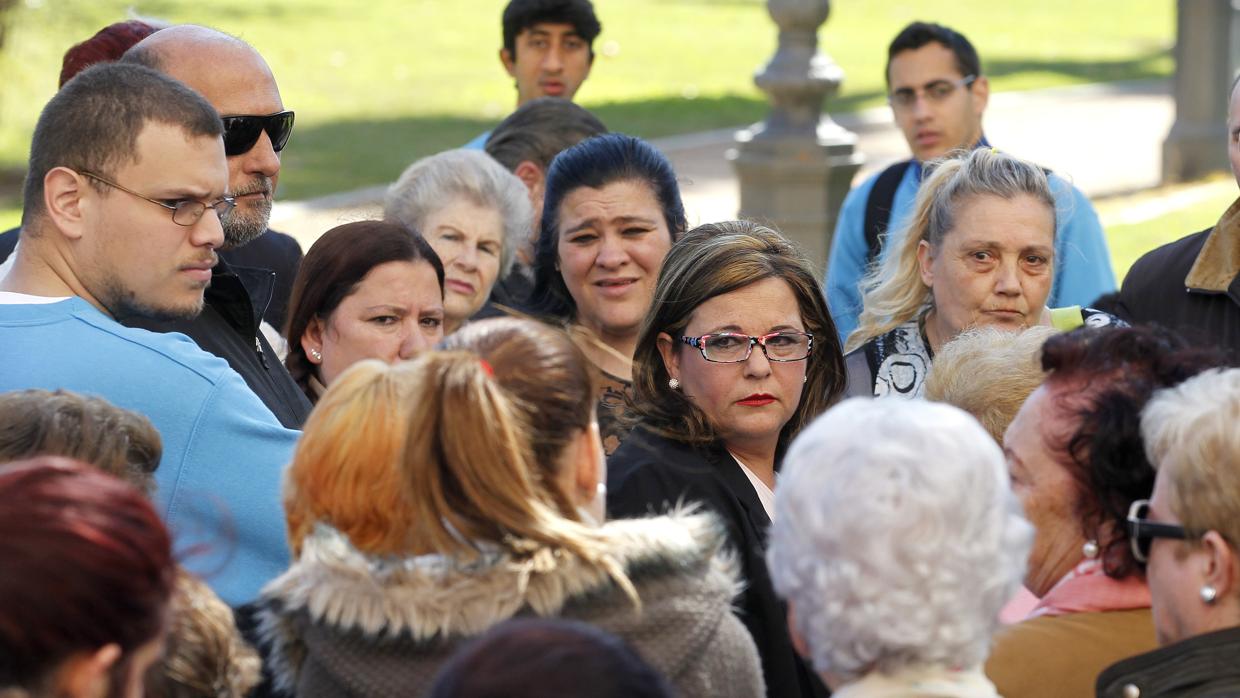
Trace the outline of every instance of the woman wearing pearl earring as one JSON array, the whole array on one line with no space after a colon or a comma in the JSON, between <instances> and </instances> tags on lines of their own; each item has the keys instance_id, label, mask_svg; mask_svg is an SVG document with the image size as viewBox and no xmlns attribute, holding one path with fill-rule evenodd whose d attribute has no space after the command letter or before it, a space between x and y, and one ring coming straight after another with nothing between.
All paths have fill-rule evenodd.
<instances>
[{"instance_id":1,"label":"woman wearing pearl earring","mask_svg":"<svg viewBox=\"0 0 1240 698\"><path fill-rule=\"evenodd\" d=\"M1098 672L1115 661L1155 648L1149 589L1129 537L1126 518L1133 502L1150 498L1155 474L1147 458L1138 426L1141 410L1154 392L1221 363L1219 356L1189 347L1184 340L1162 329L1140 328L1087 328L1051 337L1042 348L1041 366L1047 373L1045 382L1031 394L1005 432L1004 445L1013 488L1036 532L1024 584L1039 600L1027 618L997 634L985 671L1005 698L1092 696Z\"/></svg>"},{"instance_id":2,"label":"woman wearing pearl earring","mask_svg":"<svg viewBox=\"0 0 1240 698\"><path fill-rule=\"evenodd\" d=\"M745 586L735 603L762 656L767 696L811 696L825 693L809 665L797 658L789 639L784 608L775 595L763 558L770 521L776 516L774 492L782 454L795 435L844 392L844 362L837 335L812 268L780 233L755 223L738 221L703 225L683 235L671 248L660 272L649 314L643 323L634 356L633 412L638 418L632 432L608 460L608 512L611 517L640 516L693 502L723 518L731 547L737 551Z\"/></svg>"},{"instance_id":3,"label":"woman wearing pearl earring","mask_svg":"<svg viewBox=\"0 0 1240 698\"><path fill-rule=\"evenodd\" d=\"M1133 554L1146 565L1153 604L1153 618L1160 649L1119 662L1099 675L1098 698L1136 698L1240 695L1240 548L1240 428L1240 368L1206 373L1158 394L1143 411L1141 424L1146 450L1158 472L1151 499L1133 503L1128 520Z\"/></svg>"}]
</instances>

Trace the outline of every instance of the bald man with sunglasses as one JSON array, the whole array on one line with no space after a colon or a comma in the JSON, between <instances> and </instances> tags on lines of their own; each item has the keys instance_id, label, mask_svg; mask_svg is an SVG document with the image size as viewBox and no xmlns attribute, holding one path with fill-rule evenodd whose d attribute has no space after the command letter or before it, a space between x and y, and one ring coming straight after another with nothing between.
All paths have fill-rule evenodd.
<instances>
[{"instance_id":1,"label":"bald man with sunglasses","mask_svg":"<svg viewBox=\"0 0 1240 698\"><path fill-rule=\"evenodd\" d=\"M284 107L273 73L259 53L242 40L206 27L179 24L156 32L127 51L120 62L146 65L187 85L205 97L223 118L225 151L229 173L229 193L236 203L232 213L223 220L224 242L206 294L203 312L194 319L166 320L135 318L124 323L154 331L185 333L205 350L227 360L286 428L301 428L311 405L293 381L259 326L273 303L281 307L277 321L281 325L291 283L302 254L293 238L269 231L267 227L280 170L280 153L289 140L295 114Z\"/></svg>"}]
</instances>

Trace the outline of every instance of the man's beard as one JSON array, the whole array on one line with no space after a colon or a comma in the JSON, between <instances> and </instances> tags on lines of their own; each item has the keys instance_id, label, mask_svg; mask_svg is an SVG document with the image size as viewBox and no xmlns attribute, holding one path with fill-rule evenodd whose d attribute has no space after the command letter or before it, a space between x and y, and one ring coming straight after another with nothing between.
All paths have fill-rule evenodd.
<instances>
[{"instance_id":1,"label":"man's beard","mask_svg":"<svg viewBox=\"0 0 1240 698\"><path fill-rule=\"evenodd\" d=\"M272 208L271 197L273 193L271 178L261 174L256 176L244 186L231 193L238 198L247 194L262 193L267 196L258 202L247 201L238 203L226 220L222 221L224 243L221 249L233 249L241 247L251 242L266 231Z\"/></svg>"},{"instance_id":2,"label":"man's beard","mask_svg":"<svg viewBox=\"0 0 1240 698\"><path fill-rule=\"evenodd\" d=\"M115 320L122 323L128 318L143 318L161 321L193 320L202 312L204 305L203 295L199 294L197 302L191 305L156 305L139 300L131 289L125 287L119 279L112 277L103 280L101 292L95 297L109 312Z\"/></svg>"}]
</instances>

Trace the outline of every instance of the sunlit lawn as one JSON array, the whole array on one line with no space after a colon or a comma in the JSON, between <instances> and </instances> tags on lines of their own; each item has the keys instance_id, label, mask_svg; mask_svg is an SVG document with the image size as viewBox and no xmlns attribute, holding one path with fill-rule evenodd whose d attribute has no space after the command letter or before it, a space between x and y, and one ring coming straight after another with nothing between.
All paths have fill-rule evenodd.
<instances>
[{"instance_id":1,"label":"sunlit lawn","mask_svg":"<svg viewBox=\"0 0 1240 698\"><path fill-rule=\"evenodd\" d=\"M298 125L285 156L281 197L297 199L388 181L414 158L462 143L491 126L513 107L514 92L497 59L503 0L372 0L362 5L328 0L217 0L208 4L178 0L24 0L14 15L0 67L0 168L21 168L38 110L54 90L63 50L105 24L123 18L130 7L141 14L179 22L197 21L237 33L260 49L277 74L286 104L298 111ZM931 17L957 26L976 40L996 89L1018 89L1074 83L1167 76L1170 72L1175 3L1165 0L1130 0L1118 14L1113 3L1046 0L1036 3L999 3L977 0L934 3L935 14L926 13L927 4L895 0L837 0L822 36L824 48L846 71L846 83L830 108L844 110L881 103L885 44L908 20ZM773 53L776 31L760 0L595 0L604 28L592 77L577 97L614 129L650 137L737 125L762 118L765 100L752 84L752 74Z\"/></svg>"}]
</instances>

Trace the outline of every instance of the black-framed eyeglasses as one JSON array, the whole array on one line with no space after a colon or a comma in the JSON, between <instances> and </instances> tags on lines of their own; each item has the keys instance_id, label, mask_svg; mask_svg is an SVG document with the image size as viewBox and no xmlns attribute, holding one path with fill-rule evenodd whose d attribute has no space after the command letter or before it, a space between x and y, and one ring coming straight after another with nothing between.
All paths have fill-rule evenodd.
<instances>
[{"instance_id":1,"label":"black-framed eyeglasses","mask_svg":"<svg viewBox=\"0 0 1240 698\"><path fill-rule=\"evenodd\" d=\"M968 88L976 81L977 76L970 75L954 80L937 80L929 83L920 88L902 88L891 92L888 96L888 101L891 106L898 108L910 108L915 104L919 96L923 96L928 101L932 103L942 102L948 98L959 88Z\"/></svg>"},{"instance_id":2,"label":"black-framed eyeglasses","mask_svg":"<svg viewBox=\"0 0 1240 698\"><path fill-rule=\"evenodd\" d=\"M1149 510L1149 499L1141 499L1133 502L1130 507L1127 519L1127 525L1132 551L1135 559L1141 563L1147 563L1152 541L1156 538L1167 538L1183 540L1197 537L1182 526L1175 524L1162 523L1149 521L1146 517Z\"/></svg>"},{"instance_id":3,"label":"black-framed eyeglasses","mask_svg":"<svg viewBox=\"0 0 1240 698\"><path fill-rule=\"evenodd\" d=\"M222 117L224 129L223 137L226 156L233 156L243 154L251 150L257 142L263 131L266 130L274 151L279 152L286 146L294 124L294 111L286 110L267 115L234 115Z\"/></svg>"},{"instance_id":4,"label":"black-framed eyeglasses","mask_svg":"<svg viewBox=\"0 0 1240 698\"><path fill-rule=\"evenodd\" d=\"M208 208L214 209L221 222L231 213L235 206L235 198L226 196L212 202L208 203L193 199L160 200L148 197L114 182L88 171L81 171L80 174L108 186L149 202L170 210L173 222L182 226L192 226L199 221Z\"/></svg>"},{"instance_id":5,"label":"black-framed eyeglasses","mask_svg":"<svg viewBox=\"0 0 1240 698\"><path fill-rule=\"evenodd\" d=\"M694 337L681 337L680 341L698 349L705 360L718 363L740 363L749 360L754 345L760 345L767 359L774 362L792 362L806 360L812 351L813 334L790 331L780 331L758 336L752 336L735 333L715 333Z\"/></svg>"}]
</instances>

